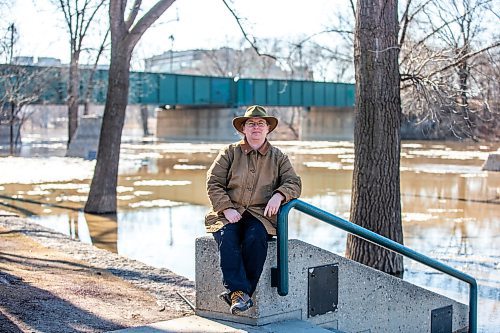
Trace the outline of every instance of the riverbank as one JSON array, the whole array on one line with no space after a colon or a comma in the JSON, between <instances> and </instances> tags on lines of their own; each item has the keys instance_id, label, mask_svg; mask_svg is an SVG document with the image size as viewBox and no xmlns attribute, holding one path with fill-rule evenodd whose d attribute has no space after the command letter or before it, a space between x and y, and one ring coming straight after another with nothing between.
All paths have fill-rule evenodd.
<instances>
[{"instance_id":1,"label":"riverbank","mask_svg":"<svg viewBox=\"0 0 500 333\"><path fill-rule=\"evenodd\" d=\"M142 325L193 314L188 302L194 303L195 295L194 282L165 269L154 268L134 260L73 240L66 236L19 217L0 215L0 332L101 332Z\"/></svg>"}]
</instances>

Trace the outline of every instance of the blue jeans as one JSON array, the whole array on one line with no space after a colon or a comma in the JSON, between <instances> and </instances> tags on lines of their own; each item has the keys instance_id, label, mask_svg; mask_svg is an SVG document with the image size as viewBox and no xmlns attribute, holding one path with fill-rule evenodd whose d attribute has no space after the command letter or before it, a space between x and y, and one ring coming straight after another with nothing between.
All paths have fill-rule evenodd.
<instances>
[{"instance_id":1,"label":"blue jeans","mask_svg":"<svg viewBox=\"0 0 500 333\"><path fill-rule=\"evenodd\" d=\"M220 257L220 266L222 271L224 287L231 292L239 290L244 292L251 296L254 292L262 272L267 253L268 244L267 241L273 236L269 236L263 224L249 213L245 212L241 220L235 223L230 223L226 225L221 229L213 234L218 245Z\"/></svg>"}]
</instances>

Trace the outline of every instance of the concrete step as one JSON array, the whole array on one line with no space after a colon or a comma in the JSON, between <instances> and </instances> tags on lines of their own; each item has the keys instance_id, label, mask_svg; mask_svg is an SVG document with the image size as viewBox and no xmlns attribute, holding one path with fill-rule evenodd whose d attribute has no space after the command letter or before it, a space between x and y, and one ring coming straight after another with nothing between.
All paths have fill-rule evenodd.
<instances>
[{"instance_id":1,"label":"concrete step","mask_svg":"<svg viewBox=\"0 0 500 333\"><path fill-rule=\"evenodd\" d=\"M268 253L263 272L255 292L252 296L255 304L252 308L236 316L230 313L227 304L215 296L224 291L219 263L217 245L212 236L196 238L196 307L195 314L207 318L241 323L248 325L263 326L277 322L283 322L289 320L305 320L322 328L331 327L346 332L367 332L432 333L432 321L441 323L457 330L466 326L468 321L468 309L466 305L411 284L407 282L301 241L291 239L288 243L289 286L288 295L280 296L271 284L272 278L271 269L277 266L277 241L269 241Z\"/></svg>"},{"instance_id":2,"label":"concrete step","mask_svg":"<svg viewBox=\"0 0 500 333\"><path fill-rule=\"evenodd\" d=\"M300 320L291 320L273 323L260 326L254 326L231 322L227 321L207 319L199 316L191 316L165 321L143 326L113 331L115 333L198 333L290 333L343 333L332 328L327 329L317 326L309 322Z\"/></svg>"}]
</instances>

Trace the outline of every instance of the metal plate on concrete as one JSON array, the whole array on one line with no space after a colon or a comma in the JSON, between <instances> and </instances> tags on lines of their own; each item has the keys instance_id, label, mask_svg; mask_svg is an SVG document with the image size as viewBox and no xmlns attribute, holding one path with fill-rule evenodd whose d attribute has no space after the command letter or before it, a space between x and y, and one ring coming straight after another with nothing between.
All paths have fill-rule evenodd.
<instances>
[{"instance_id":1,"label":"metal plate on concrete","mask_svg":"<svg viewBox=\"0 0 500 333\"><path fill-rule=\"evenodd\" d=\"M431 333L452 333L452 325L453 309L452 305L444 307L435 309L431 311Z\"/></svg>"},{"instance_id":2,"label":"metal plate on concrete","mask_svg":"<svg viewBox=\"0 0 500 333\"><path fill-rule=\"evenodd\" d=\"M338 301L338 264L333 264L315 267L308 268L308 317L311 317L324 314L335 311L337 309Z\"/></svg>"},{"instance_id":3,"label":"metal plate on concrete","mask_svg":"<svg viewBox=\"0 0 500 333\"><path fill-rule=\"evenodd\" d=\"M278 268L276 267L271 267L271 287L278 287Z\"/></svg>"}]
</instances>

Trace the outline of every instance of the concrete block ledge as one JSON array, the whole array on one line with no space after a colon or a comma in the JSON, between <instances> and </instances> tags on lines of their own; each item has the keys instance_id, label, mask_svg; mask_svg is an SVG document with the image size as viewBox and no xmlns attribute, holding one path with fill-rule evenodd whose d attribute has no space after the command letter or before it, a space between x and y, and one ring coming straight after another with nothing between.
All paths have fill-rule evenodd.
<instances>
[{"instance_id":1,"label":"concrete block ledge","mask_svg":"<svg viewBox=\"0 0 500 333\"><path fill-rule=\"evenodd\" d=\"M468 325L468 306L407 282L301 241L289 239L289 295L282 297L277 294L276 288L271 287L271 267L276 267L276 240L270 241L268 254L261 279L253 298L256 306L236 316L230 313L227 305L216 296L224 291L219 264L219 257L216 244L211 235L196 239L196 315L212 319L257 326L292 320L303 320L327 329L345 332L431 332L431 310L452 306L451 324L453 333ZM338 303L336 310L309 317L309 269L330 264L338 265Z\"/></svg>"}]
</instances>

